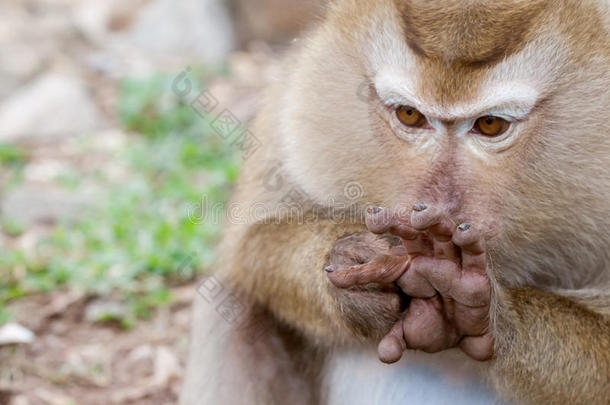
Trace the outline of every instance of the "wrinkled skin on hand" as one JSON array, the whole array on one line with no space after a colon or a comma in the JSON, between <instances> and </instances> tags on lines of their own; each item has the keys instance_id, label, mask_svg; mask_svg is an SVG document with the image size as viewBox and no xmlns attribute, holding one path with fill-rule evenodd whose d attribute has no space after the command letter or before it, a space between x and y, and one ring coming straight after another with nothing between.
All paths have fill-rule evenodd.
<instances>
[{"instance_id":1,"label":"wrinkled skin on hand","mask_svg":"<svg viewBox=\"0 0 610 405\"><path fill-rule=\"evenodd\" d=\"M412 297L407 309L388 334L381 341L378 348L380 358L383 362L392 363L398 361L406 348L432 353L458 347L475 360L484 361L493 357L493 338L488 330L490 301L490 285L486 270L486 252L484 242L473 224L454 224L440 208L419 205L414 207L410 217L376 207L369 208L366 222L370 231L375 234L389 234L400 238L403 245L372 256L370 246L361 259L362 263L333 263L326 269L330 280L335 286L344 289L375 283L383 285L395 284L407 295Z\"/></svg>"}]
</instances>

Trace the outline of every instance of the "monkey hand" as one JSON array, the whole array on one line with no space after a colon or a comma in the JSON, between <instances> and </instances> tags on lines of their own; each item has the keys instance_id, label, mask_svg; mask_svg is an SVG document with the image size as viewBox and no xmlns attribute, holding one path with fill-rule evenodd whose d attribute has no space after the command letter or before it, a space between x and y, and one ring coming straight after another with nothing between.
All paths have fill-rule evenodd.
<instances>
[{"instance_id":1,"label":"monkey hand","mask_svg":"<svg viewBox=\"0 0 610 405\"><path fill-rule=\"evenodd\" d=\"M340 289L333 289L333 294L336 298L350 328L360 337L375 339L381 339L385 333L399 320L405 307L398 288L390 283L367 283L367 285L353 285L348 288ZM362 232L348 235L337 240L331 251L326 271L330 272L338 268L349 268L367 263L376 257L390 257L403 251L400 238L389 235L380 236L369 232Z\"/></svg>"},{"instance_id":2,"label":"monkey hand","mask_svg":"<svg viewBox=\"0 0 610 405\"><path fill-rule=\"evenodd\" d=\"M396 254L399 249L393 248L393 255L380 254L364 264L335 266L329 274L330 281L337 287L344 288L371 283L396 283L406 295L412 297L407 310L379 345L379 355L382 362L393 363L400 359L404 350L408 348L433 353L459 346L470 357L482 361L490 359L493 354L493 338L488 330L488 322L490 303L490 284L486 272L486 254L483 241L474 227L469 224L454 225L439 208L418 205L406 216L402 213L394 213L375 207L369 209L367 215L367 227L375 234L387 233L400 237L403 243L403 251Z\"/></svg>"}]
</instances>

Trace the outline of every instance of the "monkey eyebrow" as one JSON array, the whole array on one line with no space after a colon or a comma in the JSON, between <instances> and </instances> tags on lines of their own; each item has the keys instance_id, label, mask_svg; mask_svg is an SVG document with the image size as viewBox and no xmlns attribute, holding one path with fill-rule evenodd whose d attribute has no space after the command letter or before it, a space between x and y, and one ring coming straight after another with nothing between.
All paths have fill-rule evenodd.
<instances>
[{"instance_id":1,"label":"monkey eyebrow","mask_svg":"<svg viewBox=\"0 0 610 405\"><path fill-rule=\"evenodd\" d=\"M481 87L481 94L475 101L447 106L423 100L415 93L416 83L404 74L392 72L378 75L375 79L375 89L382 102L387 105L406 105L416 108L427 117L447 121L461 121L487 115L494 115L510 120L520 120L527 116L537 104L540 94L536 89L529 85L521 82L511 81L496 83L484 83Z\"/></svg>"},{"instance_id":2,"label":"monkey eyebrow","mask_svg":"<svg viewBox=\"0 0 610 405\"><path fill-rule=\"evenodd\" d=\"M387 105L406 105L418 108L422 105L422 101L417 97L415 92L416 84L412 79L412 76L402 73L401 73L391 71L378 74L374 79L374 86L377 94L382 101Z\"/></svg>"},{"instance_id":3,"label":"monkey eyebrow","mask_svg":"<svg viewBox=\"0 0 610 405\"><path fill-rule=\"evenodd\" d=\"M524 118L531 112L538 102L541 94L534 88L526 84L511 81L507 82L485 85L481 87L481 91L482 95L475 101L455 106L445 109L441 113L444 119L449 118L455 120L466 119L488 115L493 115L512 120L519 120Z\"/></svg>"}]
</instances>

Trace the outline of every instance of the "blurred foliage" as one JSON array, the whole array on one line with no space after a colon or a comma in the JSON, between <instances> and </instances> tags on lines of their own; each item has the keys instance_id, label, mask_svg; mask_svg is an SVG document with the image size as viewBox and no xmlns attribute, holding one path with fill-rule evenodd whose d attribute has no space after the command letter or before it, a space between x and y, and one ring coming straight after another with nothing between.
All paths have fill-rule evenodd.
<instances>
[{"instance_id":1,"label":"blurred foliage","mask_svg":"<svg viewBox=\"0 0 610 405\"><path fill-rule=\"evenodd\" d=\"M27 152L22 148L18 146L5 144L0 144L0 165L4 168L11 166L22 166L26 162L27 158Z\"/></svg>"},{"instance_id":2,"label":"blurred foliage","mask_svg":"<svg viewBox=\"0 0 610 405\"><path fill-rule=\"evenodd\" d=\"M171 88L172 76L156 75L148 78L126 79L121 84L119 115L123 128L133 133L117 161L126 168L125 175L116 180L100 172L95 180L104 185L104 196L80 221L60 225L37 245L34 255L18 251L0 251L0 269L4 283L0 284L0 322L7 317L2 308L7 301L38 292L48 292L63 286L123 300L129 309L121 321L127 327L138 318L147 317L155 306L167 304L171 299L168 286L191 281L198 272L212 265L214 246L221 232L221 215L201 223L190 217L194 209L202 209L202 201L209 206L219 206L226 201L239 169L239 159L230 146L209 129L208 120L202 118L173 94ZM0 162L4 165L14 165L24 161L26 155L7 147L0 147ZM76 172L58 177L58 183L74 189L83 181ZM24 231L20 225L5 219L2 225L6 234L17 235Z\"/></svg>"},{"instance_id":3,"label":"blurred foliage","mask_svg":"<svg viewBox=\"0 0 610 405\"><path fill-rule=\"evenodd\" d=\"M17 184L20 182L22 174L22 170L29 157L27 152L24 148L14 145L0 143L0 193Z\"/></svg>"}]
</instances>

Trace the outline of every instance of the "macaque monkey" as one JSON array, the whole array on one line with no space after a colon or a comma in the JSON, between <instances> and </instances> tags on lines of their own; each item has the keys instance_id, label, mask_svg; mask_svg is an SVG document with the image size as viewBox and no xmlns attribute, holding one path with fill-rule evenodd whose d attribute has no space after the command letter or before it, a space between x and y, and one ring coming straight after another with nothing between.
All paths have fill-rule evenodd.
<instances>
[{"instance_id":1,"label":"macaque monkey","mask_svg":"<svg viewBox=\"0 0 610 405\"><path fill-rule=\"evenodd\" d=\"M241 322L226 322L208 300L196 300L191 355L181 402L185 405L214 404L609 404L610 398L610 22L607 0L337 0L330 2L319 26L295 44L252 129L263 146L246 161L220 251L216 280L244 306Z\"/></svg>"}]
</instances>

